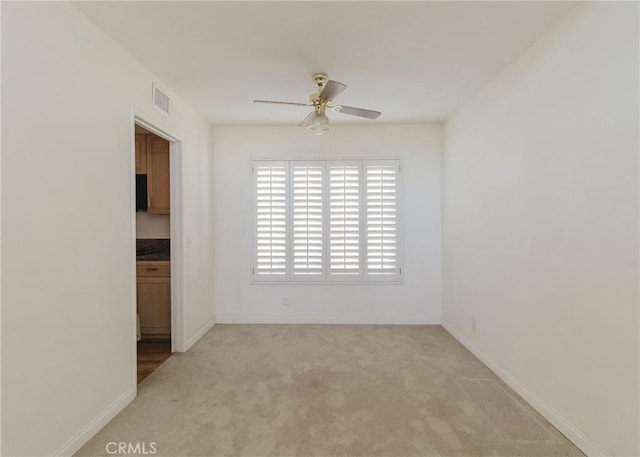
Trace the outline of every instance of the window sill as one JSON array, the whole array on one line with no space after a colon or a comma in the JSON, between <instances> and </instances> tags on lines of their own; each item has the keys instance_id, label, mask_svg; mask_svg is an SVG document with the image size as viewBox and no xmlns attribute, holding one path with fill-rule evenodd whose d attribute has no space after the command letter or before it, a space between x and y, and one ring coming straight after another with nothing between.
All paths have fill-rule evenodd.
<instances>
[{"instance_id":1,"label":"window sill","mask_svg":"<svg viewBox=\"0 0 640 457\"><path fill-rule=\"evenodd\" d=\"M378 286L382 285L386 286L391 285L397 286L405 284L403 280L385 281L333 281L329 282L325 281L260 281L252 280L250 285L265 285L269 286L274 285L300 285L331 286L353 285L368 286Z\"/></svg>"}]
</instances>

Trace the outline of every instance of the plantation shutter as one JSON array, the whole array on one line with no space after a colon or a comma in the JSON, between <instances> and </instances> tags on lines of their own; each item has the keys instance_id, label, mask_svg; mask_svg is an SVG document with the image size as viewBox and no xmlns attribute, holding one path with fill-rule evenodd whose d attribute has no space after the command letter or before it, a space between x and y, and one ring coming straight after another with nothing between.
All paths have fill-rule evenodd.
<instances>
[{"instance_id":1,"label":"plantation shutter","mask_svg":"<svg viewBox=\"0 0 640 457\"><path fill-rule=\"evenodd\" d=\"M293 253L293 281L315 281L324 280L323 253L323 171L324 167L322 162L312 162L292 161L290 166L291 170L293 225L292 233Z\"/></svg>"},{"instance_id":2,"label":"plantation shutter","mask_svg":"<svg viewBox=\"0 0 640 457\"><path fill-rule=\"evenodd\" d=\"M400 279L399 240L399 162L394 160L381 160L379 161L364 161L366 212L366 227L365 231L366 247L366 279L385 281Z\"/></svg>"},{"instance_id":3,"label":"plantation shutter","mask_svg":"<svg viewBox=\"0 0 640 457\"><path fill-rule=\"evenodd\" d=\"M288 162L255 162L253 169L255 188L254 186L255 234L255 252L254 279L260 281L288 280L287 210Z\"/></svg>"},{"instance_id":4,"label":"plantation shutter","mask_svg":"<svg viewBox=\"0 0 640 457\"><path fill-rule=\"evenodd\" d=\"M332 280L341 281L357 280L361 278L361 243L360 236L361 208L360 201L361 181L360 161L328 161L329 213L329 276Z\"/></svg>"}]
</instances>

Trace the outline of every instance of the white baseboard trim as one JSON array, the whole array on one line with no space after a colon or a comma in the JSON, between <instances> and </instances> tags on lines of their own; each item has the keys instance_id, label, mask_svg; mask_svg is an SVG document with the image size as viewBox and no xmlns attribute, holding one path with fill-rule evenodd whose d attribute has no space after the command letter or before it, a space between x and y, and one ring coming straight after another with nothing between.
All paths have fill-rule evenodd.
<instances>
[{"instance_id":1,"label":"white baseboard trim","mask_svg":"<svg viewBox=\"0 0 640 457\"><path fill-rule=\"evenodd\" d=\"M369 316L334 316L330 317L324 316L284 316L262 315L223 315L217 315L217 323L222 324L326 324L349 325L440 325L441 320L439 315L416 316L412 317L373 318Z\"/></svg>"},{"instance_id":2,"label":"white baseboard trim","mask_svg":"<svg viewBox=\"0 0 640 457\"><path fill-rule=\"evenodd\" d=\"M607 456L612 455L603 449L562 415L547 404L535 394L528 390L521 382L508 372L497 365L492 359L482 352L458 332L446 321L442 320L441 326L490 369L512 389L518 394L567 438L588 456L593 457Z\"/></svg>"},{"instance_id":3,"label":"white baseboard trim","mask_svg":"<svg viewBox=\"0 0 640 457\"><path fill-rule=\"evenodd\" d=\"M56 451L53 455L57 457L71 456L75 453L85 444L101 429L129 404L137 396L137 385L132 385L124 393L117 398L92 420L70 439Z\"/></svg>"},{"instance_id":4,"label":"white baseboard trim","mask_svg":"<svg viewBox=\"0 0 640 457\"><path fill-rule=\"evenodd\" d=\"M186 348L185 350L188 350L203 336L216 324L216 317L214 316L206 321L192 336L188 338Z\"/></svg>"}]
</instances>

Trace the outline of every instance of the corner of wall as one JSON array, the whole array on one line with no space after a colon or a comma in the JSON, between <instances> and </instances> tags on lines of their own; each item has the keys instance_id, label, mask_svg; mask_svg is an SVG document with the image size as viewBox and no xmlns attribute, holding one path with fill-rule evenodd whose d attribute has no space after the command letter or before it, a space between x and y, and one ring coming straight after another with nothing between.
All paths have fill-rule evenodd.
<instances>
[{"instance_id":1,"label":"corner of wall","mask_svg":"<svg viewBox=\"0 0 640 457\"><path fill-rule=\"evenodd\" d=\"M214 327L216 323L216 319L214 314L214 316L208 320L192 335L187 339L186 352L196 343L210 330Z\"/></svg>"},{"instance_id":2,"label":"corner of wall","mask_svg":"<svg viewBox=\"0 0 640 457\"><path fill-rule=\"evenodd\" d=\"M588 456L605 456L610 454L598 446L598 444L576 427L565 417L537 395L526 388L524 384L520 381L507 370L500 366L491 358L480 350L468 339L464 337L462 333L458 331L447 321L443 318L441 324L442 327L484 364L521 397L556 428Z\"/></svg>"},{"instance_id":3,"label":"corner of wall","mask_svg":"<svg viewBox=\"0 0 640 457\"><path fill-rule=\"evenodd\" d=\"M137 394L137 385L132 385L120 396L117 398L101 412L90 421L56 451L52 454L57 457L62 457L71 456L81 449L83 445L87 443L95 434L107 424L129 404L134 400Z\"/></svg>"}]
</instances>

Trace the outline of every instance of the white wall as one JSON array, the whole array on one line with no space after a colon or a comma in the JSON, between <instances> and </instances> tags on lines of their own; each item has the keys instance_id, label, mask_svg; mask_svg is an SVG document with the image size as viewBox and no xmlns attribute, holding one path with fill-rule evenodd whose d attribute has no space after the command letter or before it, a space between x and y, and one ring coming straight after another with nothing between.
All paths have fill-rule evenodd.
<instances>
[{"instance_id":1,"label":"white wall","mask_svg":"<svg viewBox=\"0 0 640 457\"><path fill-rule=\"evenodd\" d=\"M136 238L141 239L166 239L170 238L170 215L161 215L151 214L145 211L138 211L136 214Z\"/></svg>"},{"instance_id":2,"label":"white wall","mask_svg":"<svg viewBox=\"0 0 640 457\"><path fill-rule=\"evenodd\" d=\"M73 451L101 422L93 422L99 414L113 414L135 394L133 302L132 233L131 104L146 120L174 134L183 141L183 177L184 255L186 323L189 338L213 318L212 275L212 224L210 128L205 120L174 96L172 113L168 117L150 105L153 76L69 3L2 2L2 371L2 454L36 456Z\"/></svg>"},{"instance_id":3,"label":"white wall","mask_svg":"<svg viewBox=\"0 0 640 457\"><path fill-rule=\"evenodd\" d=\"M356 126L337 125L325 135L319 137L304 129L296 127L216 127L213 131L214 165L214 190L215 294L216 316L218 322L333 323L439 323L440 315L440 127L432 125L390 126L386 125ZM358 158L363 157L386 157L403 159L404 285L267 285L251 284L252 253L251 248L251 208L252 200L251 159L342 158ZM282 296L289 296L290 306L282 306Z\"/></svg>"},{"instance_id":4,"label":"white wall","mask_svg":"<svg viewBox=\"0 0 640 457\"><path fill-rule=\"evenodd\" d=\"M558 428L591 455L639 455L639 415L638 206L638 108L638 3L602 3L579 4L568 16L449 119L445 127L443 189L443 323L546 415ZM477 318L477 332L472 331L472 317Z\"/></svg>"}]
</instances>

